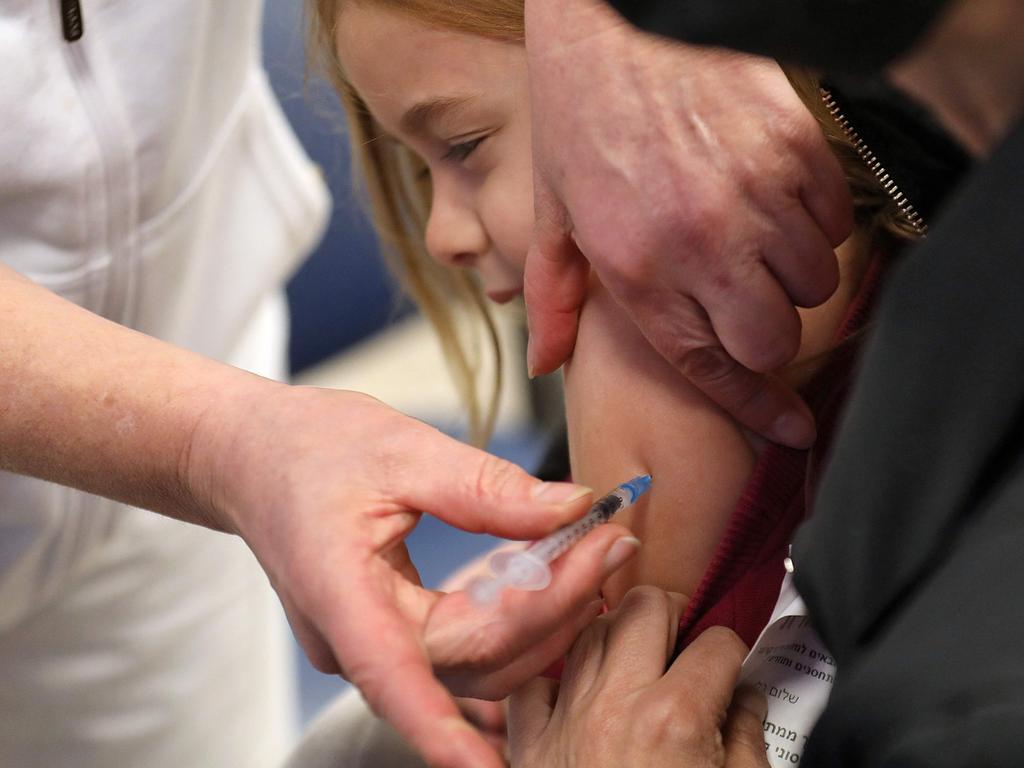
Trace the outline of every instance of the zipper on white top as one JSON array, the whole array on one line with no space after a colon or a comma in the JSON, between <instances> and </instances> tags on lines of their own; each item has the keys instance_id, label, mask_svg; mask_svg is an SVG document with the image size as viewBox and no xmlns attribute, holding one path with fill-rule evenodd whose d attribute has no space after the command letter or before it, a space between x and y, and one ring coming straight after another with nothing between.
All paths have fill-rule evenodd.
<instances>
[{"instance_id":1,"label":"zipper on white top","mask_svg":"<svg viewBox=\"0 0 1024 768\"><path fill-rule=\"evenodd\" d=\"M134 133L117 83L104 56L101 39L93 35L90 41L83 41L64 47L70 74L91 127L99 152L102 200L96 206L102 237L94 241L102 246L109 261L104 286L105 293L91 309L111 320L129 326L133 323L135 311L135 277L138 246L138 193ZM78 0L61 0L61 24L66 31L68 18L65 12L71 6L77 9L78 31L82 33L81 12Z\"/></svg>"},{"instance_id":2,"label":"zipper on white top","mask_svg":"<svg viewBox=\"0 0 1024 768\"><path fill-rule=\"evenodd\" d=\"M69 42L74 42L80 39L84 33L84 25L81 6L79 0L60 0L60 4L62 28L64 39Z\"/></svg>"}]
</instances>

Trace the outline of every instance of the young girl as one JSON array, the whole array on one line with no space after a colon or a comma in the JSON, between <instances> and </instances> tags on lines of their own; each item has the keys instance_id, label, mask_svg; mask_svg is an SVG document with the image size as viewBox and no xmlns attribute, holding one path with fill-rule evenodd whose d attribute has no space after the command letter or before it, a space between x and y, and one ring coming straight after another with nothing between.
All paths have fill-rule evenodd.
<instances>
[{"instance_id":1,"label":"young girl","mask_svg":"<svg viewBox=\"0 0 1024 768\"><path fill-rule=\"evenodd\" d=\"M564 374L573 479L602 491L635 474L650 472L656 481L646 500L620 518L643 544L638 556L604 585L602 597L613 608L633 585L650 584L691 598L679 634L690 639L711 623L731 626L750 646L764 627L778 598L787 543L806 512L806 495L826 449L851 366L850 352L888 258L918 229L881 188L823 102L813 78L763 62L763 78L802 99L820 121L850 180L859 218L855 234L837 250L841 279L837 292L823 307L800 311L804 334L796 362L777 374L803 393L819 420L819 442L810 453L768 445L752 437L679 375L648 343L596 279L582 313L574 355ZM340 94L348 114L351 144L371 201L377 227L403 281L437 329L468 405L477 437L487 432L491 412L474 399L473 361L461 340L452 298L491 327L484 297L503 304L519 296L533 221L530 112L521 0L316 0L312 8L316 49Z\"/></svg>"}]
</instances>

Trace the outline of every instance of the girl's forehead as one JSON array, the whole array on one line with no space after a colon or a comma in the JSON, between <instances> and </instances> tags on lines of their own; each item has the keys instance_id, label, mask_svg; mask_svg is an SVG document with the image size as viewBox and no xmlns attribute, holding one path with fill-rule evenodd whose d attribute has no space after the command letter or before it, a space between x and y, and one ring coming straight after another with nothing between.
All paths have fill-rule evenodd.
<instances>
[{"instance_id":1,"label":"girl's forehead","mask_svg":"<svg viewBox=\"0 0 1024 768\"><path fill-rule=\"evenodd\" d=\"M410 15L370 4L351 4L339 15L335 40L339 57L347 75L381 73L402 74L404 79L445 76L466 79L500 76L518 56L525 56L521 45L501 42L486 37L423 24Z\"/></svg>"},{"instance_id":2,"label":"girl's forehead","mask_svg":"<svg viewBox=\"0 0 1024 768\"><path fill-rule=\"evenodd\" d=\"M336 39L338 56L347 78L379 118L395 127L410 106L442 98L472 98L477 95L492 94L514 78L518 67L525 67L525 52L521 46L498 42L488 38L425 25L406 14L371 4L346 4L338 20Z\"/></svg>"}]
</instances>

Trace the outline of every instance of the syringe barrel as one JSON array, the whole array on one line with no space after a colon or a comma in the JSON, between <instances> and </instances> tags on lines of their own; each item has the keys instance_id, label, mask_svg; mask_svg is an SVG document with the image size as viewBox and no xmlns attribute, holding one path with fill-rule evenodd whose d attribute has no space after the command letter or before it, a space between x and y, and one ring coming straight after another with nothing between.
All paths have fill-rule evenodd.
<instances>
[{"instance_id":1,"label":"syringe barrel","mask_svg":"<svg viewBox=\"0 0 1024 768\"><path fill-rule=\"evenodd\" d=\"M629 505L635 497L629 490L620 486L596 502L582 518L533 543L527 550L535 557L547 563L551 562L559 557L594 528L607 522L622 508Z\"/></svg>"},{"instance_id":2,"label":"syringe barrel","mask_svg":"<svg viewBox=\"0 0 1024 768\"><path fill-rule=\"evenodd\" d=\"M593 504L584 517L535 542L524 550L516 551L504 550L494 553L490 560L492 576L479 576L467 589L474 603L485 606L491 604L506 586L533 591L543 589L550 583L551 574L548 564L559 557L594 528L609 521L619 510L632 504L650 488L652 481L651 475L642 475L622 484Z\"/></svg>"}]
</instances>

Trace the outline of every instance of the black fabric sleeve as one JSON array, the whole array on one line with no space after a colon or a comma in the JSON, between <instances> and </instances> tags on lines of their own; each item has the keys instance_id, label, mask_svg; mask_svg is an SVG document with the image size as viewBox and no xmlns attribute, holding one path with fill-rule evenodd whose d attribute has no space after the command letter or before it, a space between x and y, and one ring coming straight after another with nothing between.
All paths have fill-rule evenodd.
<instances>
[{"instance_id":1,"label":"black fabric sleeve","mask_svg":"<svg viewBox=\"0 0 1024 768\"><path fill-rule=\"evenodd\" d=\"M720 45L773 57L781 61L806 65L829 71L867 72L876 69L907 49L924 33L949 0L609 0L610 4L634 24L650 31L699 44Z\"/></svg>"},{"instance_id":2,"label":"black fabric sleeve","mask_svg":"<svg viewBox=\"0 0 1024 768\"><path fill-rule=\"evenodd\" d=\"M945 768L955 766L1020 766L1024 745L1024 463L1024 233L1019 222L1024 199L1024 121L984 165L975 170L950 201L929 234L900 264L886 286L850 401L809 521L801 528L794 544L795 582L840 670L829 703L808 743L801 765L810 768Z\"/></svg>"},{"instance_id":3,"label":"black fabric sleeve","mask_svg":"<svg viewBox=\"0 0 1024 768\"><path fill-rule=\"evenodd\" d=\"M822 82L844 118L848 120L909 203L925 222L934 222L946 198L966 177L972 166L972 159L936 120L932 114L906 97L880 74L871 76L829 77Z\"/></svg>"}]
</instances>

